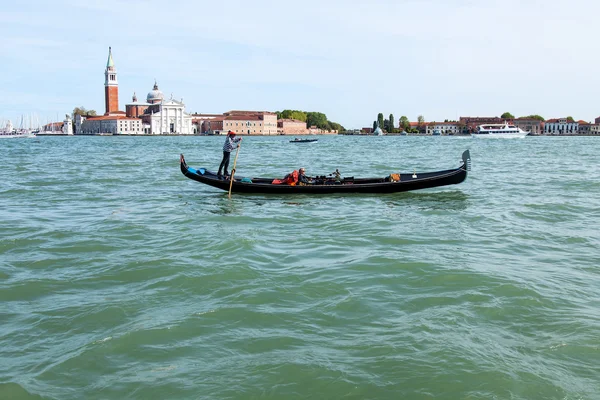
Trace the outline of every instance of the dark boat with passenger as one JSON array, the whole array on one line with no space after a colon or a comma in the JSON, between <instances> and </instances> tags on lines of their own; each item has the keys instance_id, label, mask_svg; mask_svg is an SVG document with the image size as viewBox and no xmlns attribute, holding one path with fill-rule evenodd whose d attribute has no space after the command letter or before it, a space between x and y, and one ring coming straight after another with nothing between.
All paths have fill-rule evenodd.
<instances>
[{"instance_id":1,"label":"dark boat with passenger","mask_svg":"<svg viewBox=\"0 0 600 400\"><path fill-rule=\"evenodd\" d=\"M467 177L467 172L470 168L471 162L469 149L462 153L462 163L458 168L433 172L394 173L384 177L366 178L344 177L337 181L330 176L317 176L312 178L312 184L299 184L273 183L282 181L278 178L246 177L235 175L231 188L233 193L290 194L320 194L343 193L389 193L402 192L458 184L464 181ZM230 180L204 168L196 169L188 166L182 153L180 159L181 172L188 178L226 191L230 189Z\"/></svg>"},{"instance_id":2,"label":"dark boat with passenger","mask_svg":"<svg viewBox=\"0 0 600 400\"><path fill-rule=\"evenodd\" d=\"M293 140L290 140L290 143L309 143L316 142L319 140L317 139L297 139L297 138Z\"/></svg>"}]
</instances>

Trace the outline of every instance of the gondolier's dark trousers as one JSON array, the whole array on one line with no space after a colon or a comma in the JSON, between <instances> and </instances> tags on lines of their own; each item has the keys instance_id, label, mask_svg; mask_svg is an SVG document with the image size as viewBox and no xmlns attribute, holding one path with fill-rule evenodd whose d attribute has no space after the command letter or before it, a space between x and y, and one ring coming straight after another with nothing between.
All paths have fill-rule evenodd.
<instances>
[{"instance_id":1,"label":"gondolier's dark trousers","mask_svg":"<svg viewBox=\"0 0 600 400\"><path fill-rule=\"evenodd\" d=\"M223 151L223 158L220 165L218 170L218 174L220 174L223 169L225 174L226 175L230 174L229 173L228 170L230 159L230 154L232 153L225 151Z\"/></svg>"}]
</instances>

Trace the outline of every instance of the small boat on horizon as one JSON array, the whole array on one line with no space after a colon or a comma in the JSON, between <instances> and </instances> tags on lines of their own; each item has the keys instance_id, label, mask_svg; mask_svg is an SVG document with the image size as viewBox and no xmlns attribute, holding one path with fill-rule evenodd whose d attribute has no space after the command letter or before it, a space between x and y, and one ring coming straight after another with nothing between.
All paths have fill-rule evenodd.
<instances>
[{"instance_id":1,"label":"small boat on horizon","mask_svg":"<svg viewBox=\"0 0 600 400\"><path fill-rule=\"evenodd\" d=\"M520 128L514 125L505 123L503 124L486 124L478 126L478 131L471 134L472 137L483 138L523 138L531 132L524 131Z\"/></svg>"},{"instance_id":2,"label":"small boat on horizon","mask_svg":"<svg viewBox=\"0 0 600 400\"><path fill-rule=\"evenodd\" d=\"M301 139L295 138L294 140L290 140L290 143L309 143L316 142L319 140L317 139Z\"/></svg>"}]
</instances>

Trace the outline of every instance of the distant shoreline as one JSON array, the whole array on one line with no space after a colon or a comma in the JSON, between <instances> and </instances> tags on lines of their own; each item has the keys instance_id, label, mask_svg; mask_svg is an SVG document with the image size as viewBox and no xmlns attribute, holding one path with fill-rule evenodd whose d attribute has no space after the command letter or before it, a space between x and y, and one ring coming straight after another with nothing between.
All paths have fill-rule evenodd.
<instances>
[{"instance_id":1,"label":"distant shoreline","mask_svg":"<svg viewBox=\"0 0 600 400\"><path fill-rule=\"evenodd\" d=\"M471 134L436 135L420 134L401 134L397 133L381 135L346 133L340 133L338 134L299 134L295 135L287 134L283 135L247 134L238 134L238 136L247 137L282 137L319 136L354 136L385 137L389 136L432 137L471 137ZM216 137L224 137L227 135L186 134L162 134L158 135L150 134L75 134L71 135L65 134L36 134L35 137ZM600 137L600 134L581 134L559 135L554 135L534 134L527 137Z\"/></svg>"}]
</instances>

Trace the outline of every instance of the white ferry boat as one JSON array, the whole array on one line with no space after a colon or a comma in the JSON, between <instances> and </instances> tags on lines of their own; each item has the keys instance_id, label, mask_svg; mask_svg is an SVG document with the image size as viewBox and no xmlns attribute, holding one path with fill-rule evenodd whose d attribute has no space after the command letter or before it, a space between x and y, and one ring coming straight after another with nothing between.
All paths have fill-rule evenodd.
<instances>
[{"instance_id":1,"label":"white ferry boat","mask_svg":"<svg viewBox=\"0 0 600 400\"><path fill-rule=\"evenodd\" d=\"M472 137L485 138L522 138L528 135L530 133L521 129L521 128L505 123L503 124L486 124L478 126L478 132L472 133Z\"/></svg>"}]
</instances>

